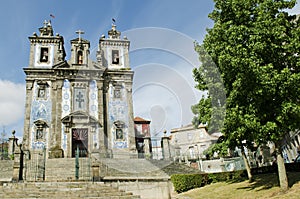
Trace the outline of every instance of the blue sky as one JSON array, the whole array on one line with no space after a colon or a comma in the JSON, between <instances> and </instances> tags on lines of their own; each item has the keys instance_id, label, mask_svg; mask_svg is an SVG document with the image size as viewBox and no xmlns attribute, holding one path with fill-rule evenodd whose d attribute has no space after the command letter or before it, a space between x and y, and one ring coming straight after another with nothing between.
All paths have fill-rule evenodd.
<instances>
[{"instance_id":1,"label":"blue sky","mask_svg":"<svg viewBox=\"0 0 300 199\"><path fill-rule=\"evenodd\" d=\"M212 0L188 0L184 1L164 0L113 0L109 1L99 0L80 1L76 0L42 0L7 0L1 1L0 14L0 21L1 27L0 36L1 40L0 53L1 64L0 83L0 132L5 125L5 130L8 135L15 128L18 136L22 135L23 130L25 91L25 77L23 68L28 66L30 44L28 38L34 32L38 32L38 28L43 25L43 21L51 19L54 31L64 37L68 60L70 53L70 40L77 37L75 31L80 29L86 32L83 37L91 42L91 58L95 60L95 53L100 36L107 33L111 26L112 18L116 19L117 29L127 36L131 42L130 63L132 68L135 72L133 92L134 108L135 115L152 120L152 135L162 132L165 129L169 130L190 123L192 116L190 106L197 103L202 94L195 90L191 69L200 65L197 61L197 56L193 50L193 41L201 42L206 34L206 28L212 27L213 23L207 16L213 9L214 4ZM294 12L299 13L299 4ZM55 15L54 19L50 18L50 14Z\"/></svg>"}]
</instances>

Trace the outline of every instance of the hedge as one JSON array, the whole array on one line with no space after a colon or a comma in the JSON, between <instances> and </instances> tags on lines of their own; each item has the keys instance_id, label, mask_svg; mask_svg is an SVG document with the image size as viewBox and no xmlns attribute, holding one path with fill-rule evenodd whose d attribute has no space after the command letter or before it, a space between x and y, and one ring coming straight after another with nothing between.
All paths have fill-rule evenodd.
<instances>
[{"instance_id":1,"label":"hedge","mask_svg":"<svg viewBox=\"0 0 300 199\"><path fill-rule=\"evenodd\" d=\"M171 180L173 184L174 188L174 190L178 193L184 192L189 190L203 186L207 184L225 181L233 180L237 180L244 179L247 175L245 170L240 170L242 171L226 172L219 173L199 174L175 174L171 176Z\"/></svg>"},{"instance_id":2,"label":"hedge","mask_svg":"<svg viewBox=\"0 0 300 199\"><path fill-rule=\"evenodd\" d=\"M213 173L208 174L208 184L211 183L221 182L226 181L235 180L239 180L245 178L247 175L245 170L241 170L239 171L229 172Z\"/></svg>"},{"instance_id":3,"label":"hedge","mask_svg":"<svg viewBox=\"0 0 300 199\"><path fill-rule=\"evenodd\" d=\"M178 193L184 192L195 188L201 187L201 185L203 185L206 179L205 179L204 175L200 174L175 174L171 176L171 180L174 186L175 191Z\"/></svg>"}]
</instances>

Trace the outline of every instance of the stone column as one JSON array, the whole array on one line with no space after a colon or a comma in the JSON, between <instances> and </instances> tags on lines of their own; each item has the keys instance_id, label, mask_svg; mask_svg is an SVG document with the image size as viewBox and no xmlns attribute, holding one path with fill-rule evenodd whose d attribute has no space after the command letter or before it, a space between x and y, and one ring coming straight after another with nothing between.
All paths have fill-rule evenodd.
<instances>
[{"instance_id":1,"label":"stone column","mask_svg":"<svg viewBox=\"0 0 300 199\"><path fill-rule=\"evenodd\" d=\"M105 128L107 118L106 105L107 100L103 98L106 97L107 88L103 87L106 85L104 84L98 80L97 82L98 94L98 119L101 126L99 126L99 144L100 154L103 156L107 156L105 155L107 152L106 148L107 143L106 142L107 136L105 132L106 126Z\"/></svg>"},{"instance_id":2,"label":"stone column","mask_svg":"<svg viewBox=\"0 0 300 199\"><path fill-rule=\"evenodd\" d=\"M151 138L149 137L145 137L144 140L144 148L145 158L150 158L151 156Z\"/></svg>"},{"instance_id":3,"label":"stone column","mask_svg":"<svg viewBox=\"0 0 300 199\"><path fill-rule=\"evenodd\" d=\"M98 150L92 150L91 154L92 166L91 164L92 170L92 177L93 181L100 181L100 165L98 159L99 157L100 159L99 152Z\"/></svg>"},{"instance_id":4,"label":"stone column","mask_svg":"<svg viewBox=\"0 0 300 199\"><path fill-rule=\"evenodd\" d=\"M51 81L50 89L51 103L52 107L51 112L50 124L49 129L48 143L47 142L48 150L52 151L50 150L54 149L57 144L56 137L57 132L56 131L56 100L57 94L56 83L55 81Z\"/></svg>"},{"instance_id":5,"label":"stone column","mask_svg":"<svg viewBox=\"0 0 300 199\"><path fill-rule=\"evenodd\" d=\"M33 81L26 80L26 95L25 110L24 125L24 129L23 138L24 148L25 150L29 150L30 142L30 135L31 133L30 128L30 124L31 106L32 101L33 95L32 97L33 93L32 89L33 87Z\"/></svg>"},{"instance_id":6,"label":"stone column","mask_svg":"<svg viewBox=\"0 0 300 199\"><path fill-rule=\"evenodd\" d=\"M49 158L59 158L63 157L63 150L61 149L62 127L61 119L62 113L62 109L61 105L62 101L62 92L63 80L55 80L57 81L52 81L51 90L52 90L51 94L52 98L51 103L52 103L51 120L51 124L49 130L50 135L49 136L48 144L48 148L46 148L46 152L50 152L48 153L50 154L46 153L47 154Z\"/></svg>"},{"instance_id":7,"label":"stone column","mask_svg":"<svg viewBox=\"0 0 300 199\"><path fill-rule=\"evenodd\" d=\"M15 143L17 143L17 140L19 139L15 138L15 132L13 129L12 135L9 139L8 146L8 155L10 156L14 154L15 148L15 146L16 148Z\"/></svg>"},{"instance_id":8,"label":"stone column","mask_svg":"<svg viewBox=\"0 0 300 199\"><path fill-rule=\"evenodd\" d=\"M16 142L15 141L16 146L14 154L14 158L13 171L13 175L12 180L15 182L19 182L17 181L22 180L23 161L21 146L22 147L21 143L18 147Z\"/></svg>"},{"instance_id":9,"label":"stone column","mask_svg":"<svg viewBox=\"0 0 300 199\"><path fill-rule=\"evenodd\" d=\"M63 80L57 80L56 83L56 91L57 89L56 96L56 102L54 102L56 105L56 115L55 113L56 121L56 125L55 130L56 134L55 139L56 137L56 145L60 148L61 148L62 130L62 121L61 123L62 115L62 94Z\"/></svg>"},{"instance_id":10,"label":"stone column","mask_svg":"<svg viewBox=\"0 0 300 199\"><path fill-rule=\"evenodd\" d=\"M170 147L169 142L170 138L167 136L166 135L166 131L164 134L164 137L162 137L162 143L163 157L165 160L169 160L171 158Z\"/></svg>"},{"instance_id":11,"label":"stone column","mask_svg":"<svg viewBox=\"0 0 300 199\"><path fill-rule=\"evenodd\" d=\"M132 157L137 157L136 142L135 138L134 125L133 107L132 94L132 81L126 83L127 96L128 112L129 125L128 129L129 133L128 131L129 146L128 146Z\"/></svg>"}]
</instances>

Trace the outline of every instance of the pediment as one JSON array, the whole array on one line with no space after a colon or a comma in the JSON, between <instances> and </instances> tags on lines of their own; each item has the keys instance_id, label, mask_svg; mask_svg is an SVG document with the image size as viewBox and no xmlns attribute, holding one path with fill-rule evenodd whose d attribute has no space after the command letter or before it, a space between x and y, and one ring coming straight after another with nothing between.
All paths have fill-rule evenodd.
<instances>
[{"instance_id":1,"label":"pediment","mask_svg":"<svg viewBox=\"0 0 300 199\"><path fill-rule=\"evenodd\" d=\"M66 68L70 68L69 63L68 65L67 61L62 61L58 63L53 66L53 69Z\"/></svg>"},{"instance_id":2,"label":"pediment","mask_svg":"<svg viewBox=\"0 0 300 199\"><path fill-rule=\"evenodd\" d=\"M67 124L73 123L88 124L93 124L97 125L102 126L98 120L94 117L85 112L81 111L75 111L77 112L73 112L61 119L62 123Z\"/></svg>"},{"instance_id":3,"label":"pediment","mask_svg":"<svg viewBox=\"0 0 300 199\"><path fill-rule=\"evenodd\" d=\"M38 121L34 121L34 124L38 127L43 127L41 128L45 127L48 127L47 121L46 123L44 120L36 120Z\"/></svg>"}]
</instances>

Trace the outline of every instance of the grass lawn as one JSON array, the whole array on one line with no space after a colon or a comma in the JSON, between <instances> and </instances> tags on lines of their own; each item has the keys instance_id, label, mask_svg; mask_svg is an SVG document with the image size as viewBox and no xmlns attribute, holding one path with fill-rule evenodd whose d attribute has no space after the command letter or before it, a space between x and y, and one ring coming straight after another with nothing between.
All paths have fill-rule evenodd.
<instances>
[{"instance_id":1,"label":"grass lawn","mask_svg":"<svg viewBox=\"0 0 300 199\"><path fill-rule=\"evenodd\" d=\"M300 172L292 172L288 174L290 189L285 193L281 193L278 181L277 174L262 174L254 176L254 182L250 183L246 180L242 181L238 181L222 182L211 184L200 188L194 189L184 193L178 194L177 197L179 199L211 199L215 198L222 199L228 198L233 199L256 199L261 198L292 199L296 199L300 198Z\"/></svg>"}]
</instances>

